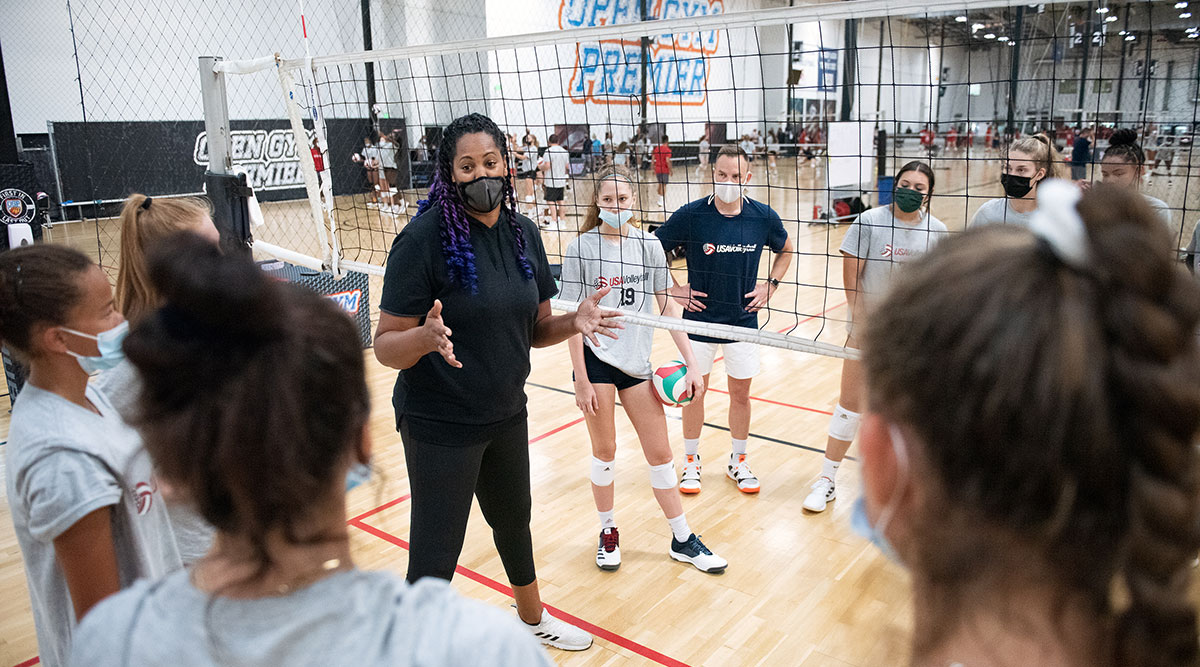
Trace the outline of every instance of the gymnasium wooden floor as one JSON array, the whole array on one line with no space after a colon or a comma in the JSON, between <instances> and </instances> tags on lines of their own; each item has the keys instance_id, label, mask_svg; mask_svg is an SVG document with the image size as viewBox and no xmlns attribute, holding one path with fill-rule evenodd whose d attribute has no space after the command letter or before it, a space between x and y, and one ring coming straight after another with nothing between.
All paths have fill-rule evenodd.
<instances>
[{"instance_id":1,"label":"gymnasium wooden floor","mask_svg":"<svg viewBox=\"0 0 1200 667\"><path fill-rule=\"evenodd\" d=\"M907 575L849 529L849 511L858 491L858 469L852 460L839 476L839 499L822 515L805 515L800 504L819 468L829 413L837 400L840 360L763 347L763 373L754 380L750 455L763 489L757 496L743 496L724 476L722 462L728 452L726 377L719 362L713 370L701 451L706 461L703 493L682 499L691 525L731 565L723 576L707 575L666 557L670 531L649 489L644 459L628 420L618 415L617 494L616 517L622 533L624 562L618 572L601 572L594 563L598 525L586 475L590 446L581 415L574 405L567 346L532 351L533 371L528 383L534 542L543 599L556 612L595 634L595 647L582 653L549 652L560 665L707 665L872 666L904 663L911 624ZM358 567L404 573L407 564L408 492L402 448L393 427L390 394L395 375L365 351L374 404L372 422L377 464L387 475L349 493L350 534ZM839 344L844 341L844 299L836 250L847 227L788 222L799 251L788 279L807 286L781 288L765 328ZM37 648L19 552L4 500L0 513L0 667L36 665ZM454 586L464 594L503 608L509 603L504 575L485 522L475 510ZM961 169L939 170L934 213L956 231L986 198L1000 193L995 162L971 164L969 181ZM796 170L781 160L782 188L772 190L772 202L785 218L807 218L813 206L808 188L819 188L822 175L807 167ZM59 228L56 239L95 249L95 231ZM673 185L667 194L670 209L706 192ZM1151 192L1180 207L1185 187L1168 188L1160 178ZM660 363L675 355L669 337L657 332L653 360ZM683 456L678 415L667 415L677 456ZM560 235L546 234L549 254L558 252ZM268 216L285 213L297 203L268 206ZM694 167L674 170L680 181L694 177ZM7 409L0 412L0 436L7 435ZM644 187L642 202L654 202L652 187ZM1196 208L1193 182L1188 207ZM101 221L109 236L112 221ZM681 262L676 277L686 279ZM972 198L962 198L969 183Z\"/></svg>"}]
</instances>

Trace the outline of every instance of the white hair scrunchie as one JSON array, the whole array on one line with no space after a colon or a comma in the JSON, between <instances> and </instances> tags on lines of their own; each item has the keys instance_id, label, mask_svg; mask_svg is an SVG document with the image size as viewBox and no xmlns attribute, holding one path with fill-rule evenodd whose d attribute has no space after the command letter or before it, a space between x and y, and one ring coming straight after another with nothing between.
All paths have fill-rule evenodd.
<instances>
[{"instance_id":1,"label":"white hair scrunchie","mask_svg":"<svg viewBox=\"0 0 1200 667\"><path fill-rule=\"evenodd\" d=\"M1081 191L1074 183L1060 179L1048 179L1038 186L1037 207L1030 220L1030 230L1047 244L1057 257L1066 264L1077 269L1087 269L1089 260L1088 236L1084 223L1077 210L1077 205L1081 198Z\"/></svg>"}]
</instances>

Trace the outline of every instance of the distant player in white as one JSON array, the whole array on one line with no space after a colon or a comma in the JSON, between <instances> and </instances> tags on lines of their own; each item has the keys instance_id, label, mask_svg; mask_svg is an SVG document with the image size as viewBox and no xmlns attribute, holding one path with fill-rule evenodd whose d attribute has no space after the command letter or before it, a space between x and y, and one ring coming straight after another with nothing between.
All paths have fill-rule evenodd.
<instances>
[{"instance_id":1,"label":"distant player in white","mask_svg":"<svg viewBox=\"0 0 1200 667\"><path fill-rule=\"evenodd\" d=\"M629 325L618 339L607 339L594 344L578 335L568 340L574 374L576 403L584 414L592 446L590 478L601 527L595 563L603 570L616 570L620 564L619 535L614 516L615 456L616 452L615 405L618 397L637 433L648 465L651 486L673 534L668 556L709 573L723 572L728 562L712 553L689 527L679 495L663 407L648 380L654 371L650 360L654 334L652 327ZM641 313L665 312L678 318L683 309L666 294L672 283L662 245L654 236L640 229L635 218L638 209L633 181L626 170L611 166L598 173L595 194L578 236L569 245L563 258L561 299L578 302L605 286L612 289L601 301L603 305ZM684 332L670 333L687 368L696 368L690 340ZM699 372L690 369L684 379L688 396L700 397L705 388Z\"/></svg>"},{"instance_id":2,"label":"distant player in white","mask_svg":"<svg viewBox=\"0 0 1200 667\"><path fill-rule=\"evenodd\" d=\"M549 146L539 162L537 169L543 174L545 179L544 184L545 197L549 211L549 220L543 221L543 227L552 224L555 229L559 228L563 217L562 206L569 175L569 153L559 143L559 137L555 134L551 134L548 138Z\"/></svg>"}]
</instances>

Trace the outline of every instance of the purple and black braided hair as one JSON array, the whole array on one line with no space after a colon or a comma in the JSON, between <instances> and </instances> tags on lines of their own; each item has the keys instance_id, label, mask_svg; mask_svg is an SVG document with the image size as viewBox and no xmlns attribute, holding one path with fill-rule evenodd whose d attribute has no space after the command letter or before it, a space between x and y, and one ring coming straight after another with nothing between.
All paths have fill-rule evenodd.
<instances>
[{"instance_id":1,"label":"purple and black braided hair","mask_svg":"<svg viewBox=\"0 0 1200 667\"><path fill-rule=\"evenodd\" d=\"M478 113L472 113L453 120L445 129L436 156L436 168L427 199L418 202L418 216L435 203L441 208L440 235L450 281L459 285L473 294L477 293L477 276L474 253L470 238L470 228L464 205L455 183L452 170L458 141L464 134L485 133L492 137L501 154L501 161L505 166L503 199L501 205L507 214L507 223L514 237L517 265L526 281L533 278L532 266L526 257L526 244L520 223L517 221L515 193L507 171L508 159L507 141L500 129L490 118Z\"/></svg>"}]
</instances>

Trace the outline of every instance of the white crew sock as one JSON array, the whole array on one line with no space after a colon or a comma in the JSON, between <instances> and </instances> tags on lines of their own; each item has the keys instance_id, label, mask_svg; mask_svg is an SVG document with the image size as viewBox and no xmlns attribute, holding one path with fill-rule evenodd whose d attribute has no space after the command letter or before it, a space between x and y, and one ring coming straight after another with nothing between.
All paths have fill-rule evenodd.
<instances>
[{"instance_id":1,"label":"white crew sock","mask_svg":"<svg viewBox=\"0 0 1200 667\"><path fill-rule=\"evenodd\" d=\"M685 454L690 455L697 455L700 440L699 438L691 439L685 438L684 440Z\"/></svg>"},{"instance_id":2,"label":"white crew sock","mask_svg":"<svg viewBox=\"0 0 1200 667\"><path fill-rule=\"evenodd\" d=\"M692 533L687 521L685 513L683 513L673 518L668 518L668 522L673 533L675 539L680 542L686 541Z\"/></svg>"},{"instance_id":3,"label":"white crew sock","mask_svg":"<svg viewBox=\"0 0 1200 667\"><path fill-rule=\"evenodd\" d=\"M736 455L741 454L747 454L747 440L743 439L741 440L735 439L731 439L732 445L732 454Z\"/></svg>"},{"instance_id":4,"label":"white crew sock","mask_svg":"<svg viewBox=\"0 0 1200 667\"><path fill-rule=\"evenodd\" d=\"M598 511L598 514L602 530L609 528L615 528L616 526L614 516L614 510L610 510L608 511Z\"/></svg>"},{"instance_id":5,"label":"white crew sock","mask_svg":"<svg viewBox=\"0 0 1200 667\"><path fill-rule=\"evenodd\" d=\"M833 461L825 457L823 460L821 476L827 477L832 481L836 481L836 475L841 463Z\"/></svg>"}]
</instances>

